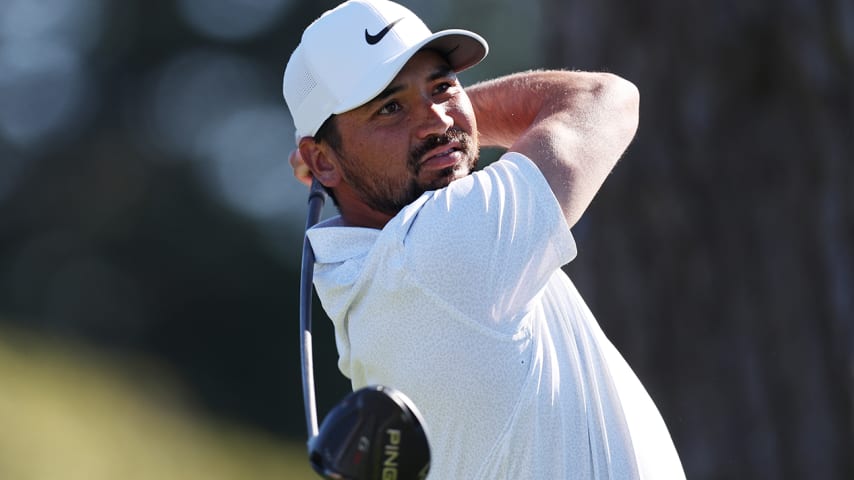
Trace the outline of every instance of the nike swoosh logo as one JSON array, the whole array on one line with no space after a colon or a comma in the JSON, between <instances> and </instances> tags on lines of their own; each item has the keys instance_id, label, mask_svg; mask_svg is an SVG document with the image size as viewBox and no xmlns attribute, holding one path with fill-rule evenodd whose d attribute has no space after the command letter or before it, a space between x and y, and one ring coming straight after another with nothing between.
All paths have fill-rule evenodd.
<instances>
[{"instance_id":1,"label":"nike swoosh logo","mask_svg":"<svg viewBox=\"0 0 854 480\"><path fill-rule=\"evenodd\" d=\"M366 42L370 45L374 45L381 41L387 33L391 30L394 25L403 19L403 17L392 22L376 34L370 34L366 28L365 31L365 38Z\"/></svg>"}]
</instances>

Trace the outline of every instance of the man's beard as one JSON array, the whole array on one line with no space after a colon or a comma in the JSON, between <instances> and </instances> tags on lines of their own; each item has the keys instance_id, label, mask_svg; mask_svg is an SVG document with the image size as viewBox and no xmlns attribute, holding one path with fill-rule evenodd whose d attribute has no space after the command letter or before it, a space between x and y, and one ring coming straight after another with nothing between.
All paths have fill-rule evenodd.
<instances>
[{"instance_id":1,"label":"man's beard","mask_svg":"<svg viewBox=\"0 0 854 480\"><path fill-rule=\"evenodd\" d=\"M426 191L433 190L447 186L457 175L459 167L467 169L465 175L470 174L475 169L479 155L477 140L471 135L459 129L452 129L442 135L431 136L410 151L407 160L407 170L410 174L407 178L399 179L378 178L365 173L356 162L342 156L341 167L346 179L362 201L374 210L393 216L406 206L416 200ZM460 151L469 161L439 170L434 178L427 182L419 182L422 157L430 151L438 147L457 141L460 145Z\"/></svg>"}]
</instances>

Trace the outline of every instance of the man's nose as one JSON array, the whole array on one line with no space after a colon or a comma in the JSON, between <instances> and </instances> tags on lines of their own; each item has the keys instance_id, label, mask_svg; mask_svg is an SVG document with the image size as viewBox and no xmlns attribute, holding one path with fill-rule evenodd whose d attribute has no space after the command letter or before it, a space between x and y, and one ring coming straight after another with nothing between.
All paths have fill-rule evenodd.
<instances>
[{"instance_id":1,"label":"man's nose","mask_svg":"<svg viewBox=\"0 0 854 480\"><path fill-rule=\"evenodd\" d=\"M431 99L425 99L421 106L421 116L418 134L419 138L425 138L434 135L438 135L445 134L454 124L454 120L448 110L446 103L439 103L435 102Z\"/></svg>"}]
</instances>

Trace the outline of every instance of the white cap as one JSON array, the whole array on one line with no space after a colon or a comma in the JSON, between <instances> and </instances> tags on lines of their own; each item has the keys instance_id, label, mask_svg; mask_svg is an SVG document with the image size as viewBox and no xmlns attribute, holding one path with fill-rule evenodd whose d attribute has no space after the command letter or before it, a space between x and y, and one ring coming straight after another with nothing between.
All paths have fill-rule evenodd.
<instances>
[{"instance_id":1,"label":"white cap","mask_svg":"<svg viewBox=\"0 0 854 480\"><path fill-rule=\"evenodd\" d=\"M296 127L296 137L313 136L327 118L356 108L370 101L383 91L413 55L423 48L435 49L446 57L453 69L458 72L479 63L488 53L488 45L482 37L470 31L454 29L434 33L411 11L399 4L386 0L350 0L325 13L305 29L301 42L293 52L284 71L283 93Z\"/></svg>"}]
</instances>

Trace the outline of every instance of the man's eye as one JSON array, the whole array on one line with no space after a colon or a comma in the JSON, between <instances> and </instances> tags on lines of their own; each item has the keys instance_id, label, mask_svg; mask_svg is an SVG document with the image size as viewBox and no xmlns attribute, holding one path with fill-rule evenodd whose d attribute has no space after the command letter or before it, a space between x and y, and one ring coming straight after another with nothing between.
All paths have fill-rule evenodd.
<instances>
[{"instance_id":1,"label":"man's eye","mask_svg":"<svg viewBox=\"0 0 854 480\"><path fill-rule=\"evenodd\" d=\"M443 93L450 89L452 86L449 82L445 82L438 85L435 90L435 93L440 94L438 93Z\"/></svg>"},{"instance_id":2,"label":"man's eye","mask_svg":"<svg viewBox=\"0 0 854 480\"><path fill-rule=\"evenodd\" d=\"M385 115L393 113L399 111L401 107L399 103L395 102L390 102L384 106L377 112L380 114Z\"/></svg>"}]
</instances>

